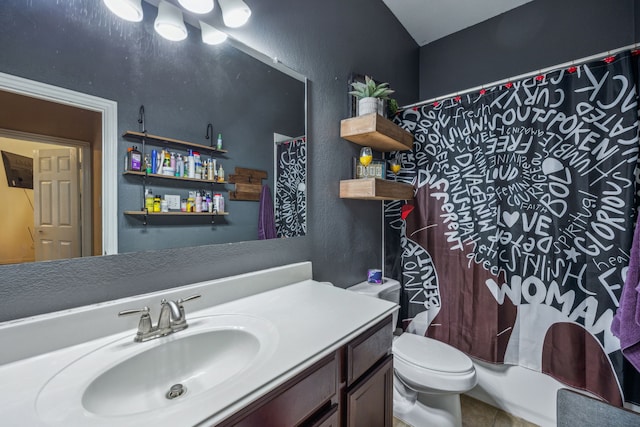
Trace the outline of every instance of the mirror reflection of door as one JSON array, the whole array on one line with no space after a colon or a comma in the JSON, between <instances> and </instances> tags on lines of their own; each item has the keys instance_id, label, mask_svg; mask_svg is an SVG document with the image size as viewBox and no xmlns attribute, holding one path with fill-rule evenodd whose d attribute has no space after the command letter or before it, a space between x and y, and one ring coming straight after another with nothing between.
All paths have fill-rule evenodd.
<instances>
[{"instance_id":1,"label":"mirror reflection of door","mask_svg":"<svg viewBox=\"0 0 640 427\"><path fill-rule=\"evenodd\" d=\"M34 194L34 227L35 261L43 261L78 257L81 256L81 231L80 224L79 175L78 161L75 147L62 149L34 150L33 172Z\"/></svg>"},{"instance_id":2,"label":"mirror reflection of door","mask_svg":"<svg viewBox=\"0 0 640 427\"><path fill-rule=\"evenodd\" d=\"M91 156L91 144L79 141L0 129L0 151L4 154L0 165L0 218L0 265L20 263L91 255L93 241L92 224L93 202ZM5 154L29 161L28 168L22 163L7 168L4 160ZM79 237L71 238L62 236L54 237L64 230L69 235L71 223L75 224L72 234ZM29 185L20 185L15 182L24 178ZM73 180L65 179L64 174L73 175ZM59 241L57 249L53 250L55 240Z\"/></svg>"}]
</instances>

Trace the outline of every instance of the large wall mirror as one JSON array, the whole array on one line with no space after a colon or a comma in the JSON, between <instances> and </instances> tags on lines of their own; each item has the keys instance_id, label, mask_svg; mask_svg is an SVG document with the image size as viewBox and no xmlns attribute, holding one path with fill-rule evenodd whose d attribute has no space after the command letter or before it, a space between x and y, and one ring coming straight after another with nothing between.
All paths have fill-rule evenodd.
<instances>
[{"instance_id":1,"label":"large wall mirror","mask_svg":"<svg viewBox=\"0 0 640 427\"><path fill-rule=\"evenodd\" d=\"M153 1L143 2L144 20L136 24L120 20L99 1L52 2L48 0L3 0L0 7L0 149L10 160L0 163L0 196L3 200L0 264L115 253L249 241L258 239L263 230L260 221L274 217L278 239L306 234L306 78L233 39L216 46L203 44L197 18L185 14L189 37L177 43L162 39L152 28L157 11ZM215 159L225 172L224 183L213 183L125 174L125 159L130 146L142 151L141 141L122 136L130 130L208 146L222 135L223 152L201 152L203 160ZM224 196L227 215L126 215L145 208L144 188L160 196L187 199L192 192ZM50 250L43 243L48 231L42 224L56 223L66 225L76 217L79 249ZM266 177L252 180L254 194L258 187L270 203L262 203L254 197L230 196L236 189L229 176L242 169L264 171ZM86 97L88 102L57 101L56 95L41 96L8 87L13 78L45 87L44 92L56 87L73 99ZM177 157L189 154L184 146L146 140L144 154L165 150ZM78 165L69 172L48 170L53 165ZM31 173L34 178L31 186L17 182ZM58 179L55 174L71 174L75 180Z\"/></svg>"}]
</instances>

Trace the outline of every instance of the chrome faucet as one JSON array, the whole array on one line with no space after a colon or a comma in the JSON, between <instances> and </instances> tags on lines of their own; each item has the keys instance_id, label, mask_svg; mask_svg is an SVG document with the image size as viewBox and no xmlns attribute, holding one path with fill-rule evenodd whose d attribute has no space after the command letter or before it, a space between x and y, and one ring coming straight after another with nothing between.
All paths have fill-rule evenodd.
<instances>
[{"instance_id":1,"label":"chrome faucet","mask_svg":"<svg viewBox=\"0 0 640 427\"><path fill-rule=\"evenodd\" d=\"M134 342L141 342L167 335L188 328L183 303L200 297L202 295L193 295L185 298L181 298L176 301L162 299L160 312L157 324L154 328L151 320L149 307L144 307L140 309L123 310L117 314L120 316L142 313L138 326L138 330L134 338Z\"/></svg>"}]
</instances>

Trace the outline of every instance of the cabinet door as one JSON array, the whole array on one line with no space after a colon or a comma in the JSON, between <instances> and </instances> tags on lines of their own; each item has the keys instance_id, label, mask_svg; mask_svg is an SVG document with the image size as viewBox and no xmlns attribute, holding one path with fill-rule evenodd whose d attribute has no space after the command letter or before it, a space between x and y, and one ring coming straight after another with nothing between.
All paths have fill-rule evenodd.
<instances>
[{"instance_id":1,"label":"cabinet door","mask_svg":"<svg viewBox=\"0 0 640 427\"><path fill-rule=\"evenodd\" d=\"M380 362L376 369L361 379L347 394L347 427L391 427L393 420L393 357L394 356L390 355Z\"/></svg>"}]
</instances>

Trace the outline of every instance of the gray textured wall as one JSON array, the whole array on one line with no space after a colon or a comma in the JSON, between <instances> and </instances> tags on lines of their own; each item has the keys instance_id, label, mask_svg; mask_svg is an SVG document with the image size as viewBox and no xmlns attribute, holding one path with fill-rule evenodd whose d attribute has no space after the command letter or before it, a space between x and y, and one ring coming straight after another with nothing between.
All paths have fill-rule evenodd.
<instances>
[{"instance_id":1,"label":"gray textured wall","mask_svg":"<svg viewBox=\"0 0 640 427\"><path fill-rule=\"evenodd\" d=\"M640 0L535 0L513 10L420 48L420 99L425 100L478 86L547 67L625 46L640 41Z\"/></svg>"},{"instance_id":2,"label":"gray textured wall","mask_svg":"<svg viewBox=\"0 0 640 427\"><path fill-rule=\"evenodd\" d=\"M389 82L396 90L400 104L415 102L418 85L418 48L381 1L364 0L309 2L282 0L265 2L245 0L254 13L248 25L229 32L246 44L280 60L309 78L309 94L308 237L204 246L194 248L170 249L109 256L0 267L0 321L82 305L305 260L314 261L314 277L344 286L362 280L367 268L380 266L381 203L344 200L338 198L339 180L351 176L350 158L357 154L358 147L339 138L339 121L348 115L347 79L351 72L367 73ZM119 61L102 57L89 36L82 44L85 48L76 52L78 61L103 59L116 74L121 71ZM0 16L10 20L15 11L9 5L16 3L27 9L51 2L47 0L26 0L0 3ZM85 0L74 0L66 3L78 8L77 19L94 12L84 8ZM31 73L46 72L45 67L39 67L37 57L31 55ZM68 24L51 15L51 25L64 29ZM11 43L10 35L0 32L0 43ZM112 18L106 11L100 25L107 25ZM105 9L101 2L90 1L91 7ZM0 65L8 61L0 49ZM65 72L75 73L71 65ZM125 31L120 26L112 32ZM37 34L45 40L47 34Z\"/></svg>"}]
</instances>

